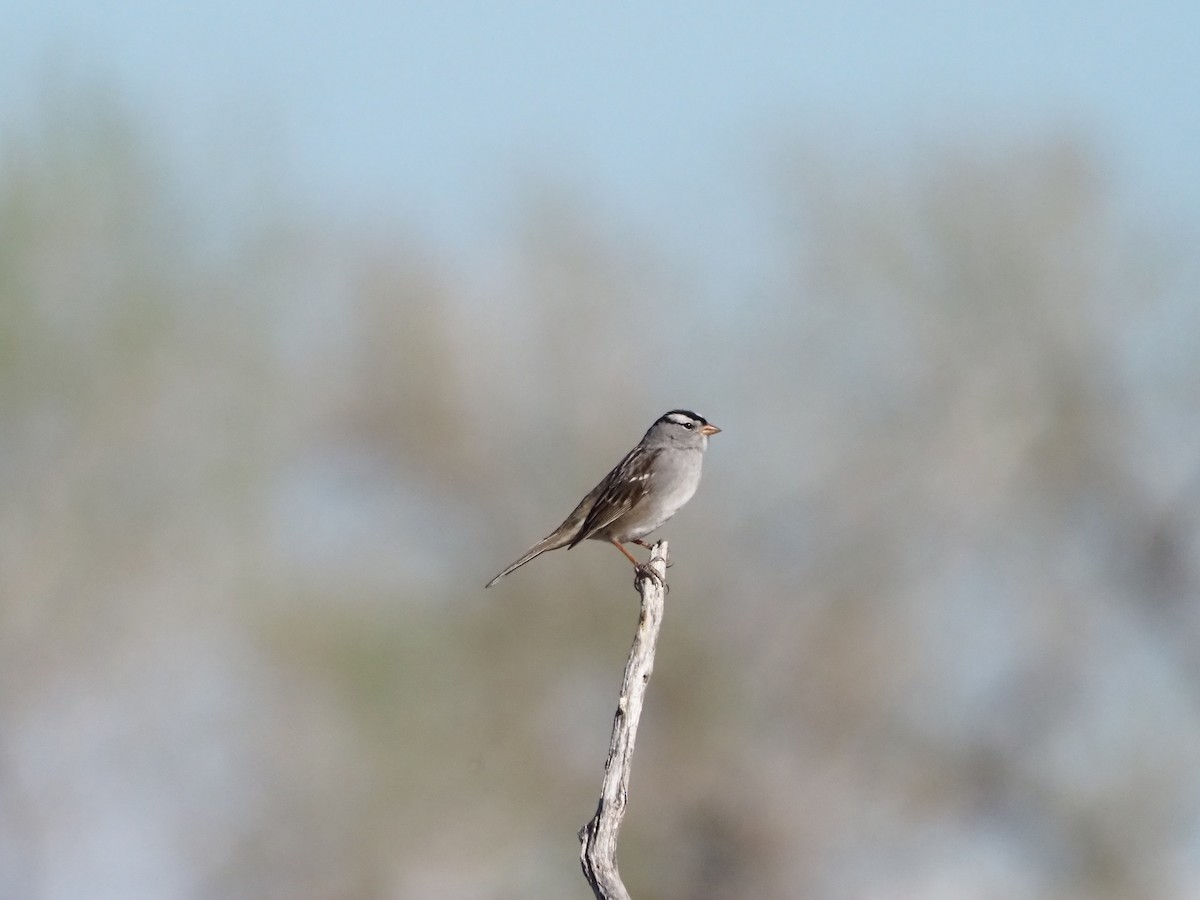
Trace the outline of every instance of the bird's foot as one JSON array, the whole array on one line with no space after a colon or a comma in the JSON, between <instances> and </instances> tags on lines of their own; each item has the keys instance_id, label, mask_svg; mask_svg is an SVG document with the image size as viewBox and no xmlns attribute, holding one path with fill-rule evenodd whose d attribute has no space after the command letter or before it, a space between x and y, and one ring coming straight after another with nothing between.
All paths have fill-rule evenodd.
<instances>
[{"instance_id":1,"label":"bird's foot","mask_svg":"<svg viewBox=\"0 0 1200 900\"><path fill-rule=\"evenodd\" d=\"M663 577L648 563L646 564L638 564L635 569L635 589L640 579L646 578L652 581L669 593L670 588Z\"/></svg>"},{"instance_id":2,"label":"bird's foot","mask_svg":"<svg viewBox=\"0 0 1200 900\"><path fill-rule=\"evenodd\" d=\"M630 542L649 550L653 550L654 544L645 541L640 539L635 539ZM674 564L668 561L665 566L669 569Z\"/></svg>"}]
</instances>

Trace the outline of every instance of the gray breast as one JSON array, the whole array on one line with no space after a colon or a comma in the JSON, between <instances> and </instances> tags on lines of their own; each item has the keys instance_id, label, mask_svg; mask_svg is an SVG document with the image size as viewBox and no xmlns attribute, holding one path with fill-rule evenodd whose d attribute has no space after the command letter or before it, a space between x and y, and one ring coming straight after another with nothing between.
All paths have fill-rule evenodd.
<instances>
[{"instance_id":1,"label":"gray breast","mask_svg":"<svg viewBox=\"0 0 1200 900\"><path fill-rule=\"evenodd\" d=\"M630 512L619 528L624 540L640 538L661 526L681 509L694 495L700 482L703 453L693 450L668 450L663 453L651 477L652 483L647 497Z\"/></svg>"}]
</instances>

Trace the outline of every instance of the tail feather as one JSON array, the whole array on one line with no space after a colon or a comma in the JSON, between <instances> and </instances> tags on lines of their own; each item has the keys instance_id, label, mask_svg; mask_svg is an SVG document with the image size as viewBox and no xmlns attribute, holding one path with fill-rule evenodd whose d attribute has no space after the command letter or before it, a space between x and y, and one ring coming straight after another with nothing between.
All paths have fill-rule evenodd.
<instances>
[{"instance_id":1,"label":"tail feather","mask_svg":"<svg viewBox=\"0 0 1200 900\"><path fill-rule=\"evenodd\" d=\"M588 511L607 482L600 482L578 505L568 518L553 532L532 546L525 554L502 571L485 585L485 589L493 585L502 578L545 552L567 546L574 546L573 541Z\"/></svg>"},{"instance_id":2,"label":"tail feather","mask_svg":"<svg viewBox=\"0 0 1200 900\"><path fill-rule=\"evenodd\" d=\"M498 574L485 585L485 589L491 587L502 578L552 548L548 546L542 546L539 544L533 548Z\"/></svg>"},{"instance_id":3,"label":"tail feather","mask_svg":"<svg viewBox=\"0 0 1200 900\"><path fill-rule=\"evenodd\" d=\"M564 538L556 531L533 546L522 556L503 570L485 585L485 589L490 587L502 578L539 556L545 552L561 548L569 543L569 538Z\"/></svg>"}]
</instances>

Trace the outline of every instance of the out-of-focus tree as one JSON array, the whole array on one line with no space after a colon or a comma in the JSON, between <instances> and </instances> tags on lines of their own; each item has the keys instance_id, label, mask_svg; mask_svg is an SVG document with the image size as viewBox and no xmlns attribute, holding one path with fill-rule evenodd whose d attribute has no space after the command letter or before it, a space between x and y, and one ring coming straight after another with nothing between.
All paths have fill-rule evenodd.
<instances>
[{"instance_id":1,"label":"out-of-focus tree","mask_svg":"<svg viewBox=\"0 0 1200 900\"><path fill-rule=\"evenodd\" d=\"M645 237L551 191L533 199L483 281L435 257L411 225L360 237L277 219L226 254L200 253L192 208L125 116L91 97L64 103L0 148L0 896L33 897L416 897L583 896L573 838L595 802L614 693L636 611L626 563L600 545L550 555L484 595L481 583L558 520L663 408L693 404L727 430L713 441L701 494L671 526L674 585L639 749L620 862L633 895L665 898L926 896L1072 898L1183 897L1199 884L1200 799L1196 629L1197 469L1195 273L1170 256L1168 236L1132 233L1087 143L1076 138L934 149L916 163L848 162L799 153L774 184L777 266L727 308L711 305Z\"/></svg>"}]
</instances>

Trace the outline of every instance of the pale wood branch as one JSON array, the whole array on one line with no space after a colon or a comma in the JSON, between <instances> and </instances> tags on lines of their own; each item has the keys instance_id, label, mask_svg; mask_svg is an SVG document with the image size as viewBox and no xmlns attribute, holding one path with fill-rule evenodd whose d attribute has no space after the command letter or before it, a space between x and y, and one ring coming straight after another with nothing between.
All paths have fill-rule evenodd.
<instances>
[{"instance_id":1,"label":"pale wood branch","mask_svg":"<svg viewBox=\"0 0 1200 900\"><path fill-rule=\"evenodd\" d=\"M659 541L651 547L650 568L660 577L639 576L635 584L641 596L641 608L637 630L626 666L614 722L599 802L595 815L580 831L581 863L585 877L599 900L631 900L619 876L616 858L618 833L625 813L631 765L645 691L652 673L656 646L664 610L668 545L666 541Z\"/></svg>"}]
</instances>

